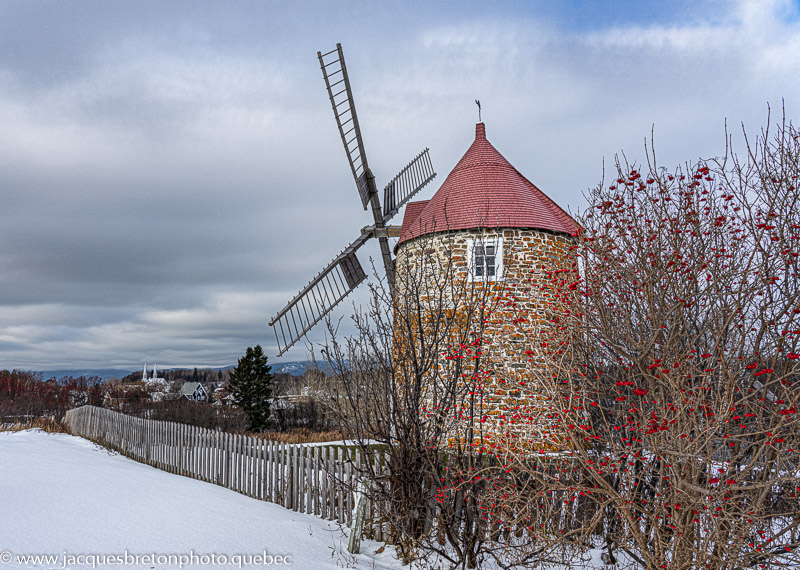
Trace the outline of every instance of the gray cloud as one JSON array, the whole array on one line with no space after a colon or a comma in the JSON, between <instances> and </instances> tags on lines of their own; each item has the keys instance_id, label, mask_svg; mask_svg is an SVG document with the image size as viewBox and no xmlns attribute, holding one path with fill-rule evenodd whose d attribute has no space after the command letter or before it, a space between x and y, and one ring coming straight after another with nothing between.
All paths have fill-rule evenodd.
<instances>
[{"instance_id":1,"label":"gray cloud","mask_svg":"<svg viewBox=\"0 0 800 570\"><path fill-rule=\"evenodd\" d=\"M0 310L0 367L45 368L125 366L136 370L146 358L172 367L233 364L247 346L261 343L273 354L273 336L266 321L371 220L357 199L316 61L316 52L343 42L372 169L383 184L420 150L428 145L441 181L472 141L477 115L473 99L481 98L488 137L516 167L564 207L581 208L581 192L597 183L618 150L641 160L644 142L654 128L658 159L667 166L724 152L724 121L736 128L743 121L753 133L766 121L767 102L796 114L800 91L800 29L796 7L790 2L742 2L672 2L646 13L635 3L605 3L599 8L576 8L569 1L536 10L513 2L453 9L448 6L351 4L335 9L322 2L303 9L288 3L42 3L0 2ZM286 358L304 359L307 350L298 346ZM346 326L349 303L336 313ZM363 262L377 251L367 247Z\"/></svg>"}]
</instances>

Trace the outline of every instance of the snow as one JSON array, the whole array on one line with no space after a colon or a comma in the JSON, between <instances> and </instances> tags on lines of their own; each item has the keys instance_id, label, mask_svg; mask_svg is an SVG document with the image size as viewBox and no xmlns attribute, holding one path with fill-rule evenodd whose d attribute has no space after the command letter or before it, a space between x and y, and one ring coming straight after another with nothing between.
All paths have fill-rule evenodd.
<instances>
[{"instance_id":1,"label":"snow","mask_svg":"<svg viewBox=\"0 0 800 570\"><path fill-rule=\"evenodd\" d=\"M0 519L0 569L43 568L77 569L82 568L236 568L241 561L242 567L253 568L290 566L297 569L321 570L346 567L382 570L402 568L391 547L376 555L382 544L362 540L360 556L346 553L346 528L313 516L297 513L274 504L253 499L215 485L161 471L109 451L81 438L65 434L48 434L37 429L18 432L0 432L0 503L3 515ZM30 554L58 556L56 562L33 564L17 557ZM223 555L228 564L220 564Z\"/></svg>"}]
</instances>

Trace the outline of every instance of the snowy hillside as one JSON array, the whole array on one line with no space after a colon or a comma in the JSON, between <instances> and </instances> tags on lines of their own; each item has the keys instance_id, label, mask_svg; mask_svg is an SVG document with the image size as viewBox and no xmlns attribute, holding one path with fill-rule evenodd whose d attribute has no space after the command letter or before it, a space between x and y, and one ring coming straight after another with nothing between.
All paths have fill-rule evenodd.
<instances>
[{"instance_id":1,"label":"snowy hillside","mask_svg":"<svg viewBox=\"0 0 800 570\"><path fill-rule=\"evenodd\" d=\"M295 513L273 504L253 499L214 485L160 471L105 450L84 439L64 434L48 434L37 430L12 433L0 431L0 500L5 516L0 517L0 568L120 568L221 568L278 566L278 556L284 566L308 570L343 568L397 569L401 567L388 548L378 555L379 543L362 541L362 554L354 557L346 553L347 538L337 525L313 516ZM38 564L26 563L22 555L52 555L56 559ZM139 564L121 563L125 556L140 556ZM104 564L102 556L123 557ZM75 558L95 554L97 558Z\"/></svg>"}]
</instances>

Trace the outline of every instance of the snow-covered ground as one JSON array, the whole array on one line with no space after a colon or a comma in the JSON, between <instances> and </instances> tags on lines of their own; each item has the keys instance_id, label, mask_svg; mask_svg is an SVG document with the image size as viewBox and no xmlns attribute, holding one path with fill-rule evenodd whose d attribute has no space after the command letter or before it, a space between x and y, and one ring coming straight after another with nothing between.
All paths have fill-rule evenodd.
<instances>
[{"instance_id":1,"label":"snow-covered ground","mask_svg":"<svg viewBox=\"0 0 800 570\"><path fill-rule=\"evenodd\" d=\"M382 545L363 540L360 555L353 556L346 553L347 537L338 526L313 516L296 513L270 503L259 501L208 483L170 474L112 453L84 439L64 434L49 434L35 429L21 432L0 432L0 570L26 568L149 568L251 568L284 567L313 570L340 568L401 569L391 547L376 554ZM27 555L45 555L55 557L38 563L23 559Z\"/></svg>"}]
</instances>

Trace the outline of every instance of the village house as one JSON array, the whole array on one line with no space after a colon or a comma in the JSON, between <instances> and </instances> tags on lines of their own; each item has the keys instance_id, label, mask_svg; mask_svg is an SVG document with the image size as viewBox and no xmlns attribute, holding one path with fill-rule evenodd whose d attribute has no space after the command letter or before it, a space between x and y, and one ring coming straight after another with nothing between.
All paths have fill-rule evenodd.
<instances>
[{"instance_id":1,"label":"village house","mask_svg":"<svg viewBox=\"0 0 800 570\"><path fill-rule=\"evenodd\" d=\"M208 393L201 383L197 382L186 382L181 387L179 393L181 397L191 401L197 401L204 402L208 401Z\"/></svg>"}]
</instances>

